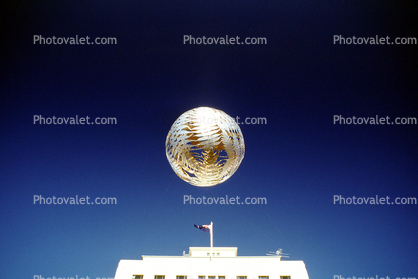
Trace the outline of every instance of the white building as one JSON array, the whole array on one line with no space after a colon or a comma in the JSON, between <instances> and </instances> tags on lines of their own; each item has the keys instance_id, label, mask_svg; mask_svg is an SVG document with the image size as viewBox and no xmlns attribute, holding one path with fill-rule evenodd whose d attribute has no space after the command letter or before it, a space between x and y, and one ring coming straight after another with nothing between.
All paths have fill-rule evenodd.
<instances>
[{"instance_id":1,"label":"white building","mask_svg":"<svg viewBox=\"0 0 418 279\"><path fill-rule=\"evenodd\" d=\"M288 260L282 261L280 256L237 256L237 247L213 247L211 256L211 247L189 247L189 254L183 253L183 256L143 256L141 260L120 260L115 275L115 279L310 279L303 261L298 261Z\"/></svg>"}]
</instances>

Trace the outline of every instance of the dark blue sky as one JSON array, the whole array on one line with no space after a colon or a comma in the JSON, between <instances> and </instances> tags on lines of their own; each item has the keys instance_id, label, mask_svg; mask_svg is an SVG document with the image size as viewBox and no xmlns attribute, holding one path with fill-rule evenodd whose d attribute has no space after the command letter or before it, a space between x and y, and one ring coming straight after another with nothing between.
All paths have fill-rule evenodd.
<instances>
[{"instance_id":1,"label":"dark blue sky","mask_svg":"<svg viewBox=\"0 0 418 279\"><path fill-rule=\"evenodd\" d=\"M2 235L0 243L1 277L66 276L113 277L120 259L138 259L147 254L179 255L190 246L209 246L209 235L195 229L192 225L214 223L214 246L238 246L238 255L261 255L281 247L293 259L305 261L310 278L386 276L392 277L418 277L417 229L418 205L333 205L333 195L365 197L418 197L418 132L417 125L333 125L333 115L365 117L417 117L418 60L417 45L333 45L333 35L348 37L418 37L416 18L418 7L414 1L240 1L212 2L190 1L95 1L86 0L65 3L50 1L8 3L5 9L9 15L2 44L0 134L1 139L0 212ZM225 183L209 188L189 186L174 174L165 156L165 140L172 123L184 112L201 105L221 109L233 117L265 117L267 125L241 125L246 145L245 157L238 171ZM183 195L220 197L231 196L267 198L268 205L183 205ZM117 38L117 45L33 45L33 35L64 37L83 36ZM238 36L267 38L267 45L183 45L183 35L198 37ZM33 115L64 117L117 117L117 125L33 125ZM33 205L33 195L48 197L117 197L117 205Z\"/></svg>"}]
</instances>

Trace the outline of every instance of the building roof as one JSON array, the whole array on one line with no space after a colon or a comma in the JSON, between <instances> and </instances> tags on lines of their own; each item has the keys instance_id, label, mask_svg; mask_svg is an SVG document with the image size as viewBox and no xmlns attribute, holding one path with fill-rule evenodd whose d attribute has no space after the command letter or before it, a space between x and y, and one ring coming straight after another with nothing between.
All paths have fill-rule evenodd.
<instances>
[{"instance_id":1,"label":"building roof","mask_svg":"<svg viewBox=\"0 0 418 279\"><path fill-rule=\"evenodd\" d=\"M303 261L295 261L291 260L281 261L281 257L277 256L237 256L237 247L196 247L189 247L189 254L183 253L183 256L142 256L142 260L121 260L116 271L115 279L132 279L136 275L143 279L155 279L155 276L164 276L158 278L171 279L178 279L180 275L184 279L199 279L202 277L214 276L218 279L238 279L238 277L243 276L247 279L260 279L260 275L269 279L275 279L288 278L289 275L291 279L309 279L305 265ZM209 256L212 250L212 257Z\"/></svg>"}]
</instances>

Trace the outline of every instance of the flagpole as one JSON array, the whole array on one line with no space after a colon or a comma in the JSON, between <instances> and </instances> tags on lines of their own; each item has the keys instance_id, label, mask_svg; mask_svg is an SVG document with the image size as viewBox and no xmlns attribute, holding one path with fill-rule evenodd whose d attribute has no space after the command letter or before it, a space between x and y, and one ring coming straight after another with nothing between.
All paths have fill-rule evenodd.
<instances>
[{"instance_id":1,"label":"flagpole","mask_svg":"<svg viewBox=\"0 0 418 279\"><path fill-rule=\"evenodd\" d=\"M211 250L210 254L211 252L210 260L212 260L213 250L213 222L211 222L210 237L210 242Z\"/></svg>"}]
</instances>

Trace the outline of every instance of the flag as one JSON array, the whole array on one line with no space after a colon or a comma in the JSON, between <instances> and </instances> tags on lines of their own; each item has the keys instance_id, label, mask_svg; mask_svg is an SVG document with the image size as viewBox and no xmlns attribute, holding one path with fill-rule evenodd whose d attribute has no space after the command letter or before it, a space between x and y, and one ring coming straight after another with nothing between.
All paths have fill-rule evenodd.
<instances>
[{"instance_id":1,"label":"flag","mask_svg":"<svg viewBox=\"0 0 418 279\"><path fill-rule=\"evenodd\" d=\"M210 232L211 230L211 225L198 225L194 224L195 227L205 232Z\"/></svg>"}]
</instances>

